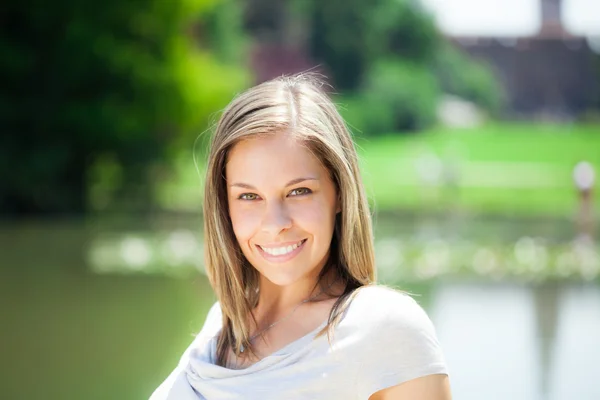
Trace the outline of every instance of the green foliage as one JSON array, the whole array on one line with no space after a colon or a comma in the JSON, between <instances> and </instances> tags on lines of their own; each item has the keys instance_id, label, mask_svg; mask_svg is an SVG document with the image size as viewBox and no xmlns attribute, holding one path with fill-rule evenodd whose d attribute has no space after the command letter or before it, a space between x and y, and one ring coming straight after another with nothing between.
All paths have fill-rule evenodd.
<instances>
[{"instance_id":1,"label":"green foliage","mask_svg":"<svg viewBox=\"0 0 600 400\"><path fill-rule=\"evenodd\" d=\"M408 0L343 0L315 1L303 9L310 15L311 26L309 34L310 52L313 58L323 63L336 88L343 91L350 91L359 87L365 74L376 61L391 54L397 57L415 62L426 62L431 56L439 39L439 35L431 18L419 9L416 2Z\"/></svg>"},{"instance_id":2,"label":"green foliage","mask_svg":"<svg viewBox=\"0 0 600 400\"><path fill-rule=\"evenodd\" d=\"M357 0L317 2L306 2L297 0L293 10L311 17L303 19L310 21L309 38L311 56L322 64L326 74L331 77L334 87L348 97L341 100L346 106L343 112L350 125L365 134L378 134L395 131L402 132L420 130L430 126L435 122L437 102L443 92L454 94L474 102L488 111L496 112L502 107L502 96L500 88L489 68L480 62L471 60L466 53L461 52L443 39L431 17L420 8L417 2L409 0L379 0L371 1Z\"/></svg>"},{"instance_id":3,"label":"green foliage","mask_svg":"<svg viewBox=\"0 0 600 400\"><path fill-rule=\"evenodd\" d=\"M483 61L471 59L466 53L450 43L444 43L435 54L435 67L436 73L440 80L441 89L446 93L453 94L473 102L479 106L492 113L498 112L502 107L505 97L502 87L490 68Z\"/></svg>"},{"instance_id":4,"label":"green foliage","mask_svg":"<svg viewBox=\"0 0 600 400\"><path fill-rule=\"evenodd\" d=\"M225 104L232 95L247 83L247 73L220 60L233 58L228 50L229 57L216 58L208 40L194 35L211 14L217 2L213 0L131 1L106 0L102 2L55 1L49 6L43 2L20 2L15 0L6 5L0 17L0 75L4 84L0 99L0 172L4 190L0 195L0 211L8 213L77 213L86 210L87 177L103 175L96 172L105 160L110 160L109 167L120 178L111 180L114 191L147 199L156 176L148 173L167 156L174 146L183 141L189 144L211 114Z\"/></svg>"},{"instance_id":5,"label":"green foliage","mask_svg":"<svg viewBox=\"0 0 600 400\"><path fill-rule=\"evenodd\" d=\"M204 31L208 45L218 59L224 62L235 64L244 65L248 55L247 51L250 41L244 30L244 9L240 0L220 0L207 14L204 20Z\"/></svg>"},{"instance_id":6,"label":"green foliage","mask_svg":"<svg viewBox=\"0 0 600 400\"><path fill-rule=\"evenodd\" d=\"M352 127L366 135L373 135L398 131L413 131L425 128L435 122L437 100L439 96L439 87L435 76L430 70L422 68L418 63L393 60L381 60L369 70L359 96L352 99L343 112L344 116Z\"/></svg>"}]
</instances>

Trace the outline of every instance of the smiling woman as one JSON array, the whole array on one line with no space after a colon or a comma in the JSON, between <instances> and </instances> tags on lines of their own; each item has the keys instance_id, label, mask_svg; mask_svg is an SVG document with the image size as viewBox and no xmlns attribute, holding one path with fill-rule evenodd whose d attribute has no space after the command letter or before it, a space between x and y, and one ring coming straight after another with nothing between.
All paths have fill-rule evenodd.
<instances>
[{"instance_id":1,"label":"smiling woman","mask_svg":"<svg viewBox=\"0 0 600 400\"><path fill-rule=\"evenodd\" d=\"M263 83L240 95L226 108L217 126L210 148L205 189L204 212L207 273L218 300L212 308L201 331L186 351L176 369L152 395L151 400L244 399L402 399L445 400L451 398L446 367L433 325L421 307L408 295L376 285L371 218L351 136L333 104L322 88L323 84L313 75L297 75Z\"/></svg>"},{"instance_id":2,"label":"smiling woman","mask_svg":"<svg viewBox=\"0 0 600 400\"><path fill-rule=\"evenodd\" d=\"M237 144L230 152L226 168L226 180L234 183L228 186L229 212L235 236L245 258L258 271L260 292L265 304L281 296L278 292L285 288L291 289L303 284L302 295L306 294L327 260L337 214L340 210L337 198L335 185L327 170L318 159L293 136L283 131L269 136L249 139ZM292 303L295 296L290 292ZM249 182L242 185L235 182Z\"/></svg>"}]
</instances>

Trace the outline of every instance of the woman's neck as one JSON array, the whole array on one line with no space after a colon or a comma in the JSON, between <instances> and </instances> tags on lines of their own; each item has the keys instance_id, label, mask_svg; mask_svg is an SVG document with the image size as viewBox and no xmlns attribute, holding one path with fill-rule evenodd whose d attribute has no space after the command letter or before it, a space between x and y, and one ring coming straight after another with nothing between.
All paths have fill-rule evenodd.
<instances>
[{"instance_id":1,"label":"woman's neck","mask_svg":"<svg viewBox=\"0 0 600 400\"><path fill-rule=\"evenodd\" d=\"M270 323L288 313L302 302L315 296L314 301L329 297L326 293L327 287L336 280L336 273L332 268L319 282L319 275L318 271L314 276L307 277L290 285L282 286L274 284L261 276L258 304L253 313L257 321L264 323Z\"/></svg>"}]
</instances>

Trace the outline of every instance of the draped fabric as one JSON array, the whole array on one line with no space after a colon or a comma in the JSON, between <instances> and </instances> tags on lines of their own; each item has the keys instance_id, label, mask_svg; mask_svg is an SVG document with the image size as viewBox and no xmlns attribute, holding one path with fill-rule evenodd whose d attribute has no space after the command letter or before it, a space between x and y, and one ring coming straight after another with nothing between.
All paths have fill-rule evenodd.
<instances>
[{"instance_id":1,"label":"draped fabric","mask_svg":"<svg viewBox=\"0 0 600 400\"><path fill-rule=\"evenodd\" d=\"M317 333L325 326L326 320L317 329L245 369L229 369L215 365L216 351L216 341L221 328L221 313L218 302L211 308L203 328L183 355L178 365L168 378L156 389L149 400L302 399L368 399L370 395L382 389L400 384L406 381L430 374L447 374L447 368L432 323L422 308L410 296L382 287L375 286L362 289L351 303L335 331L331 345L326 335L315 338Z\"/></svg>"}]
</instances>

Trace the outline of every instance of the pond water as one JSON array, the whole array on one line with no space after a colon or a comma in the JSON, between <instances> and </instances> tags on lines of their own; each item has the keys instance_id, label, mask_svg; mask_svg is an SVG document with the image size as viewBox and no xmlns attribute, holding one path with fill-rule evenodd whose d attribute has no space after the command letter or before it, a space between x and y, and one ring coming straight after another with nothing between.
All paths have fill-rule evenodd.
<instances>
[{"instance_id":1,"label":"pond water","mask_svg":"<svg viewBox=\"0 0 600 400\"><path fill-rule=\"evenodd\" d=\"M166 377L200 325L214 298L205 277L196 271L196 264L185 267L186 257L198 257L198 219L170 217L133 223L98 221L15 225L0 227L0 301L3 321L0 337L2 399L144 399ZM600 287L596 272L597 243L586 247L586 258L578 259L577 247L572 247L573 232L566 221L512 222L475 221L471 222L378 218L378 257L383 258L381 272L386 281L415 294L434 322L448 362L455 399L565 400L569 399L600 400L600 366ZM552 266L569 251L569 273L558 279L543 270L563 271ZM112 269L94 269L94 251L111 257ZM480 246L505 254L505 258L475 257ZM180 264L151 258L160 253L168 259L176 254ZM165 243L171 243L170 250L179 249L179 254L163 250L151 253ZM406 273L412 263L421 263L421 269ZM470 254L458 245L467 241L471 244ZM470 264L469 268L453 270L453 265ZM512 261L522 266L512 270ZM582 270L580 260L589 263ZM479 270L480 263L490 264Z\"/></svg>"},{"instance_id":2,"label":"pond water","mask_svg":"<svg viewBox=\"0 0 600 400\"><path fill-rule=\"evenodd\" d=\"M453 395L457 399L490 399L537 400L600 399L600 386L597 381L600 376L600 368L597 361L600 356L600 288L596 285L561 285L553 284L534 286L502 284L498 285L458 283L444 283L436 286L432 291L428 311L436 326L452 376Z\"/></svg>"}]
</instances>

